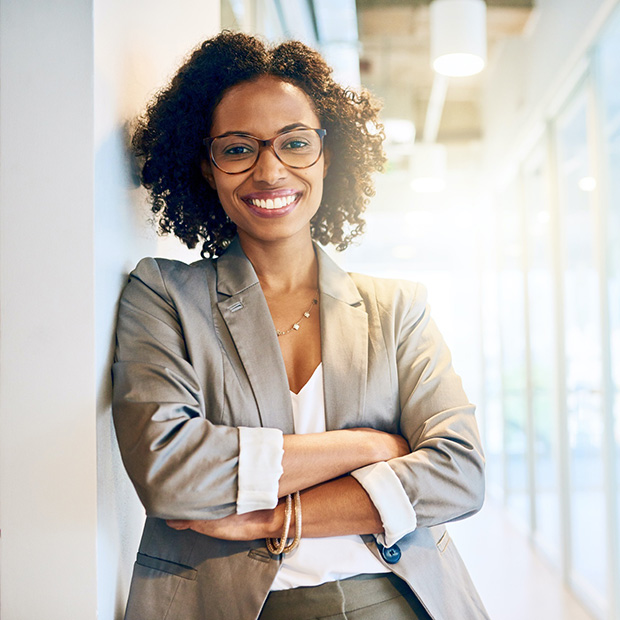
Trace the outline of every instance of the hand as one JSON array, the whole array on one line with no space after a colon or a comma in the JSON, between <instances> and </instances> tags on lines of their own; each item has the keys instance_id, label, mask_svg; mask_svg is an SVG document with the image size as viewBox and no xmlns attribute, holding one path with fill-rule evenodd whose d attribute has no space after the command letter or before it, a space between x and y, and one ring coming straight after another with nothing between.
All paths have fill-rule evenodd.
<instances>
[{"instance_id":1,"label":"hand","mask_svg":"<svg viewBox=\"0 0 620 620\"><path fill-rule=\"evenodd\" d=\"M403 456L410 454L411 450L407 440L401 434L388 434L387 443L388 444L387 448L390 455L386 460Z\"/></svg>"},{"instance_id":2,"label":"hand","mask_svg":"<svg viewBox=\"0 0 620 620\"><path fill-rule=\"evenodd\" d=\"M401 434L392 434L377 430L368 428L356 428L349 430L357 432L364 433L375 450L375 457L374 461L385 461L410 454L411 450L407 441Z\"/></svg>"},{"instance_id":3,"label":"hand","mask_svg":"<svg viewBox=\"0 0 620 620\"><path fill-rule=\"evenodd\" d=\"M277 536L277 530L282 528L281 518L278 526L278 519L280 511L275 510L262 510L239 515L235 514L223 518L211 520L166 520L167 525L172 528L178 530L190 529L201 534L224 540L252 540Z\"/></svg>"}]
</instances>

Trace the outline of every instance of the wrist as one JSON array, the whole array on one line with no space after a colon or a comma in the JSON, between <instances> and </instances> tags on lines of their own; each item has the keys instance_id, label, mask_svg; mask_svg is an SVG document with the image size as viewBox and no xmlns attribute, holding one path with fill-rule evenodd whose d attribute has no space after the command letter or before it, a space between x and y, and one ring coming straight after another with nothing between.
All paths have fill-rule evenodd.
<instances>
[{"instance_id":1,"label":"wrist","mask_svg":"<svg viewBox=\"0 0 620 620\"><path fill-rule=\"evenodd\" d=\"M358 436L354 445L358 461L353 469L383 461L386 461L400 455L398 445L397 436L385 432L367 428L360 429L351 429L362 433L361 440Z\"/></svg>"},{"instance_id":2,"label":"wrist","mask_svg":"<svg viewBox=\"0 0 620 620\"><path fill-rule=\"evenodd\" d=\"M284 505L284 521L282 530L279 537L272 536L266 538L265 542L268 550L272 555L277 555L290 552L298 546L301 539L302 520L301 513L301 500L299 490L292 495L287 495ZM291 536L291 523L293 526L293 540L289 543L288 541Z\"/></svg>"},{"instance_id":3,"label":"wrist","mask_svg":"<svg viewBox=\"0 0 620 620\"><path fill-rule=\"evenodd\" d=\"M262 537L268 538L269 537L274 538L280 536L284 525L285 515L285 504L282 499L281 499L275 508L271 510L271 517L268 523L266 523L266 531L264 532Z\"/></svg>"},{"instance_id":4,"label":"wrist","mask_svg":"<svg viewBox=\"0 0 620 620\"><path fill-rule=\"evenodd\" d=\"M405 438L397 434L384 433L380 447L381 457L375 462L384 461L388 461L394 458L404 456L410 453L410 448Z\"/></svg>"},{"instance_id":5,"label":"wrist","mask_svg":"<svg viewBox=\"0 0 620 620\"><path fill-rule=\"evenodd\" d=\"M366 428L360 428L358 429L351 429L335 432L342 432L349 442L348 447L352 458L351 469L355 469L384 460L387 460L389 451L386 433L372 429Z\"/></svg>"},{"instance_id":6,"label":"wrist","mask_svg":"<svg viewBox=\"0 0 620 620\"><path fill-rule=\"evenodd\" d=\"M386 433L377 434L371 434L368 441L371 443L372 455L371 459L368 464L371 464L387 460L391 457L391 446L390 435Z\"/></svg>"},{"instance_id":7,"label":"wrist","mask_svg":"<svg viewBox=\"0 0 620 620\"><path fill-rule=\"evenodd\" d=\"M278 507L271 509L265 509L239 515L238 529L235 536L230 539L245 540L255 540L272 536L272 532L279 531L278 528L282 529L283 523L283 514L278 511Z\"/></svg>"}]
</instances>

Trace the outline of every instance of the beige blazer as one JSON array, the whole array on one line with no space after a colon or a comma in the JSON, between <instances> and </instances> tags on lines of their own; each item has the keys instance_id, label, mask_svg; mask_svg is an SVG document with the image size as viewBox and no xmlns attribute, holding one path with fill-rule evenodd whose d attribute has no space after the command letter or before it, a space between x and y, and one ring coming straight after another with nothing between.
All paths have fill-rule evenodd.
<instances>
[{"instance_id":1,"label":"beige blazer","mask_svg":"<svg viewBox=\"0 0 620 620\"><path fill-rule=\"evenodd\" d=\"M143 259L131 275L120 301L114 381L113 415L123 461L148 515L134 570L126 614L126 620L252 620L257 617L279 567L280 557L270 557L262 540L247 542L220 541L188 530L177 531L165 526L165 518L208 519L233 514L237 500L238 426L273 427L290 434L294 431L288 382L271 317L254 270L236 239L222 258L189 264L159 259ZM475 513L482 505L484 490L483 459L474 413L451 366L450 354L429 315L423 286L345 273L318 246L321 340L327 430L366 426L406 436L413 452L389 462L415 508L419 528L398 542L403 557L389 568L406 581L435 620L475 620L488 617L463 564L443 524ZM363 537L370 549L383 562L372 536Z\"/></svg>"}]
</instances>

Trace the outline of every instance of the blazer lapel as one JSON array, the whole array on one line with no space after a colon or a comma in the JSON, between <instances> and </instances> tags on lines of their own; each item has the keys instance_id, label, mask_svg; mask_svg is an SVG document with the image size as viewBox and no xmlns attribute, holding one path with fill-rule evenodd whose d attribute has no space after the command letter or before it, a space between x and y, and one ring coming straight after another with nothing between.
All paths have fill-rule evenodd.
<instances>
[{"instance_id":1,"label":"blazer lapel","mask_svg":"<svg viewBox=\"0 0 620 620\"><path fill-rule=\"evenodd\" d=\"M217 261L217 288L220 299L217 305L230 333L249 380L259 411L262 426L282 429L284 433L294 433L294 428L287 376L270 313L257 277L251 264L243 252L239 240L235 239L227 250ZM324 396L327 430L352 427L361 419L364 410L368 363L368 317L356 286L350 276L333 262L319 247L315 246L319 269L321 343L324 383Z\"/></svg>"},{"instance_id":2,"label":"blazer lapel","mask_svg":"<svg viewBox=\"0 0 620 620\"><path fill-rule=\"evenodd\" d=\"M321 343L324 383L324 393L327 430L355 427L364 410L368 363L368 317L358 290L350 276L333 262L319 247L315 246L319 267Z\"/></svg>"},{"instance_id":3,"label":"blazer lapel","mask_svg":"<svg viewBox=\"0 0 620 620\"><path fill-rule=\"evenodd\" d=\"M294 432L291 400L286 372L270 313L256 274L250 262L244 254L238 239L236 237L227 250L216 262L217 274L218 306L222 317L230 333L249 380L258 407L261 425L265 427L280 428L286 435Z\"/></svg>"}]
</instances>

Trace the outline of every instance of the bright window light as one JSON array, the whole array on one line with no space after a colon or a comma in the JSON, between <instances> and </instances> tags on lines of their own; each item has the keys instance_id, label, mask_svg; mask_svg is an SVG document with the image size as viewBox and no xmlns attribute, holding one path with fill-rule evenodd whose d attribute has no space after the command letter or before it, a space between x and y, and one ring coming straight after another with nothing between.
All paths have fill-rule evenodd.
<instances>
[{"instance_id":1,"label":"bright window light","mask_svg":"<svg viewBox=\"0 0 620 620\"><path fill-rule=\"evenodd\" d=\"M410 187L417 193L436 193L444 191L446 187L447 161L447 153L444 145L436 143L422 143L415 143L411 161L411 172L412 178Z\"/></svg>"},{"instance_id":2,"label":"bright window light","mask_svg":"<svg viewBox=\"0 0 620 620\"><path fill-rule=\"evenodd\" d=\"M433 63L433 68L436 72L449 77L463 77L473 75L482 71L485 65L483 58L474 54L462 53L446 54L435 59Z\"/></svg>"},{"instance_id":3,"label":"bright window light","mask_svg":"<svg viewBox=\"0 0 620 620\"><path fill-rule=\"evenodd\" d=\"M587 176L582 178L578 181L578 185L579 189L585 192L591 192L595 190L597 186L597 182L595 178L590 176Z\"/></svg>"},{"instance_id":4,"label":"bright window light","mask_svg":"<svg viewBox=\"0 0 620 620\"><path fill-rule=\"evenodd\" d=\"M413 179L411 182L411 188L417 193L439 193L445 191L446 183L443 178L435 177L419 177Z\"/></svg>"}]
</instances>

